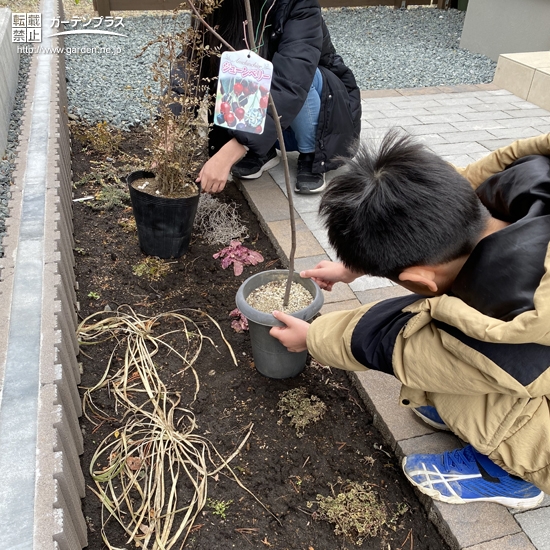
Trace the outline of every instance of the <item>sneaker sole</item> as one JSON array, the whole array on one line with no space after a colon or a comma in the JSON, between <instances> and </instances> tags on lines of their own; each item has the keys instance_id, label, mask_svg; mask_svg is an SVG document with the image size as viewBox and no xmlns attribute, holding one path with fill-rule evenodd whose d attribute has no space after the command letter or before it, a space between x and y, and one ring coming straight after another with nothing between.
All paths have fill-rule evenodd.
<instances>
[{"instance_id":1,"label":"sneaker sole","mask_svg":"<svg viewBox=\"0 0 550 550\"><path fill-rule=\"evenodd\" d=\"M301 189L297 186L295 186L295 192L299 193L300 194L316 194L321 192L324 191L327 185L327 182L325 181L322 186L314 190L305 189Z\"/></svg>"},{"instance_id":2,"label":"sneaker sole","mask_svg":"<svg viewBox=\"0 0 550 550\"><path fill-rule=\"evenodd\" d=\"M438 423L425 416L419 412L414 408L412 408L413 413L417 416L425 423L435 429L442 431L450 431L450 428L445 424Z\"/></svg>"},{"instance_id":3,"label":"sneaker sole","mask_svg":"<svg viewBox=\"0 0 550 550\"><path fill-rule=\"evenodd\" d=\"M250 175L242 176L234 175L240 179L256 179L260 177L263 173L263 172L268 170L274 167L279 164L280 160L278 156L276 156L261 167L259 171Z\"/></svg>"},{"instance_id":4,"label":"sneaker sole","mask_svg":"<svg viewBox=\"0 0 550 550\"><path fill-rule=\"evenodd\" d=\"M512 508L525 510L533 508L540 504L544 498L544 493L541 491L539 495L526 499L519 499L511 497L491 497L471 499L466 500L457 495L453 495L449 496L441 494L437 489L432 489L424 486L418 483L410 477L405 469L407 457L402 460L402 466L404 473L407 478L419 491L435 500L451 504L466 504L478 502L488 502L497 503Z\"/></svg>"}]
</instances>

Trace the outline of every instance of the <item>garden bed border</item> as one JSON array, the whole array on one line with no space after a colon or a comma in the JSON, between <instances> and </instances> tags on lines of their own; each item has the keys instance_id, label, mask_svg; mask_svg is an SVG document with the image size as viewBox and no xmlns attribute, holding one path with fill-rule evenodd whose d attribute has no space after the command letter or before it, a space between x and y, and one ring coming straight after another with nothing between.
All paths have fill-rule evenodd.
<instances>
[{"instance_id":1,"label":"garden bed border","mask_svg":"<svg viewBox=\"0 0 550 550\"><path fill-rule=\"evenodd\" d=\"M3 318L0 328L0 379L2 390L0 405L0 463L3 481L0 487L0 547L73 550L87 546L87 533L81 503L85 487L79 457L83 449L83 441L78 419L82 412L78 388L80 374L77 360L78 344L76 339L77 307L73 249L71 146L68 125L64 57L59 54L34 53L32 58L13 181L4 257L0 261L0 308ZM42 0L40 10L45 21L64 14L61 0ZM41 48L63 47L62 38L43 37Z\"/></svg>"}]
</instances>

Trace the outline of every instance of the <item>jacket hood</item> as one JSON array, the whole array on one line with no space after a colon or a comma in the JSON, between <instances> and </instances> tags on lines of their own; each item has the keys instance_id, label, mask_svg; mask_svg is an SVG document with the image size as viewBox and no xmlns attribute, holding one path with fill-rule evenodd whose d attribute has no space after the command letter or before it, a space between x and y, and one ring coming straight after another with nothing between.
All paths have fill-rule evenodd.
<instances>
[{"instance_id":1,"label":"jacket hood","mask_svg":"<svg viewBox=\"0 0 550 550\"><path fill-rule=\"evenodd\" d=\"M503 171L487 179L476 191L481 200L495 218L511 222L509 226L483 239L473 251L453 284L449 295L428 299L421 309L428 307L434 319L455 327L470 337L487 342L512 343L535 343L550 346L550 157L537 155L524 157L514 162Z\"/></svg>"}]
</instances>

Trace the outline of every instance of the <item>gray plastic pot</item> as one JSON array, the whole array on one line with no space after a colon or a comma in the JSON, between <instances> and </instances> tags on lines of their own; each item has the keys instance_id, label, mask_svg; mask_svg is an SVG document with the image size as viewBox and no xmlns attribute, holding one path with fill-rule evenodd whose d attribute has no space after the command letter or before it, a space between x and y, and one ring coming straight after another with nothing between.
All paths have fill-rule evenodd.
<instances>
[{"instance_id":1,"label":"gray plastic pot","mask_svg":"<svg viewBox=\"0 0 550 550\"><path fill-rule=\"evenodd\" d=\"M236 295L236 303L238 308L248 320L253 355L256 368L262 375L272 378L281 379L297 376L304 370L307 357L307 351L297 353L288 351L281 343L268 333L272 326L285 326L273 317L271 313L260 312L249 305L246 300L252 291L272 281L287 280L288 270L272 270L253 275L243 282ZM302 279L298 273L294 273L293 280L306 288L313 295L313 302L307 307L292 314L295 317L307 321L314 317L320 310L323 304L324 298L319 286L310 279Z\"/></svg>"}]
</instances>

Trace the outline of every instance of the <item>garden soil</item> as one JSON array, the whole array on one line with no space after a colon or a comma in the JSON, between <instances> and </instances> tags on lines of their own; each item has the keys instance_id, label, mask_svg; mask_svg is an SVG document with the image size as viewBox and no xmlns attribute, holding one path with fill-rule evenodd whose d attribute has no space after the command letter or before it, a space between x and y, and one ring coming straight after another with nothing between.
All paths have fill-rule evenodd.
<instances>
[{"instance_id":1,"label":"garden soil","mask_svg":"<svg viewBox=\"0 0 550 550\"><path fill-rule=\"evenodd\" d=\"M192 375L181 373L181 364L174 355L163 351L154 359L168 390L180 392L196 416L197 432L210 440L224 458L236 450L252 424L250 438L230 464L242 484L266 506L266 510L225 471L209 479L207 500L184 547L195 550L260 549L265 550L333 550L357 548L383 550L444 550L448 548L427 517L396 460L372 422L372 418L344 372L311 363L299 377L285 380L266 379L254 367L248 333L236 333L231 327L230 311L235 308L235 292L247 276L263 270L282 267L277 255L239 191L231 182L219 199L236 203L250 235L243 244L263 254L264 263L245 267L244 273L236 278L231 268L224 270L213 256L222 246L208 245L201 235L194 235L187 255L167 262L170 271L155 282L136 275L133 268L145 259L138 246L137 234L123 222L132 217L128 203L108 210L93 210L90 201L74 202L75 257L81 320L101 310L130 306L136 314L147 316L188 308L205 312L219 324L237 359L236 366L216 327L210 320L194 315L202 332L213 340L205 343L194 366L201 386L196 400L192 402ZM348 481L366 483L387 519L379 533L358 545L351 539L335 533L335 526L319 518L317 495L337 495ZM88 487L83 504L90 550L107 548L101 538L101 504L90 488L96 487L89 474L90 462L99 443L120 424L120 411L115 411L109 393L105 391L97 401L111 419L93 423L83 416L81 424L85 443L82 465ZM279 405L283 392L304 387L308 396L316 396L327 408L321 419L304 427L301 438ZM85 348L80 355L83 388L95 385L103 375L114 345L113 340ZM73 144L74 182L85 180L98 167L90 162L107 160L115 167L121 163L118 152L100 154L76 139ZM146 138L136 129L123 140L120 149L143 158ZM136 548L113 520L105 529L114 548ZM101 180L76 185L75 197L93 196L102 191ZM184 343L182 336L170 341L176 348Z\"/></svg>"}]
</instances>

